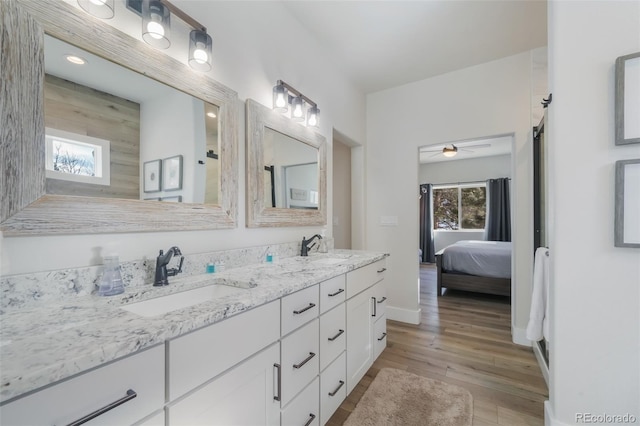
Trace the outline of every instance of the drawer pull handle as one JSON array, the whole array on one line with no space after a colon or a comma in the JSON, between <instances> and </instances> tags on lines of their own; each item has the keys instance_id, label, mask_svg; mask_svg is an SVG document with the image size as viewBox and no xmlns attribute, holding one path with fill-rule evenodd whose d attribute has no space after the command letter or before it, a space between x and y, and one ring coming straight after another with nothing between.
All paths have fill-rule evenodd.
<instances>
[{"instance_id":1,"label":"drawer pull handle","mask_svg":"<svg viewBox=\"0 0 640 426\"><path fill-rule=\"evenodd\" d=\"M308 357L298 364L294 364L293 367L296 369L298 369L302 367L303 366L314 357L315 357L316 354L312 352L310 352Z\"/></svg>"},{"instance_id":2,"label":"drawer pull handle","mask_svg":"<svg viewBox=\"0 0 640 426\"><path fill-rule=\"evenodd\" d=\"M343 329L339 329L339 331L335 336L331 337L328 338L328 341L333 341L335 340L344 333L344 331Z\"/></svg>"},{"instance_id":3,"label":"drawer pull handle","mask_svg":"<svg viewBox=\"0 0 640 426\"><path fill-rule=\"evenodd\" d=\"M378 273L382 273L386 271L387 269L385 268L381 268L383 269L377 270Z\"/></svg>"},{"instance_id":4,"label":"drawer pull handle","mask_svg":"<svg viewBox=\"0 0 640 426\"><path fill-rule=\"evenodd\" d=\"M339 381L339 385L333 392L329 392L329 396L335 396L336 394L341 388L344 384L345 382L341 380Z\"/></svg>"},{"instance_id":5,"label":"drawer pull handle","mask_svg":"<svg viewBox=\"0 0 640 426\"><path fill-rule=\"evenodd\" d=\"M281 401L281 390L282 390L281 386L282 382L281 377L281 365L275 362L273 366L277 369L277 395L273 397L275 401Z\"/></svg>"},{"instance_id":6,"label":"drawer pull handle","mask_svg":"<svg viewBox=\"0 0 640 426\"><path fill-rule=\"evenodd\" d=\"M339 290L333 293L329 293L328 295L329 297L333 297L345 291L344 289L339 289Z\"/></svg>"},{"instance_id":7,"label":"drawer pull handle","mask_svg":"<svg viewBox=\"0 0 640 426\"><path fill-rule=\"evenodd\" d=\"M385 302L387 300L386 296L381 299L376 302L379 304Z\"/></svg>"},{"instance_id":8,"label":"drawer pull handle","mask_svg":"<svg viewBox=\"0 0 640 426\"><path fill-rule=\"evenodd\" d=\"M385 338L386 338L387 334L388 333L384 332L381 337L376 340L381 341Z\"/></svg>"},{"instance_id":9,"label":"drawer pull handle","mask_svg":"<svg viewBox=\"0 0 640 426\"><path fill-rule=\"evenodd\" d=\"M113 402L83 417L69 424L68 426L78 426L83 424L125 403L136 397L137 393L133 390L129 389L124 397Z\"/></svg>"},{"instance_id":10,"label":"drawer pull handle","mask_svg":"<svg viewBox=\"0 0 640 426\"><path fill-rule=\"evenodd\" d=\"M308 421L306 422L304 426L308 426L313 422L316 417L314 414L310 413L310 417Z\"/></svg>"},{"instance_id":11,"label":"drawer pull handle","mask_svg":"<svg viewBox=\"0 0 640 426\"><path fill-rule=\"evenodd\" d=\"M376 299L375 297L371 297L371 298L373 302L373 311L371 316L374 317L378 316L377 315L377 306Z\"/></svg>"},{"instance_id":12,"label":"drawer pull handle","mask_svg":"<svg viewBox=\"0 0 640 426\"><path fill-rule=\"evenodd\" d=\"M314 303L308 303L310 304L306 307L300 310L294 310L293 313L295 314L299 314L303 313L308 310L311 309L316 306Z\"/></svg>"}]
</instances>

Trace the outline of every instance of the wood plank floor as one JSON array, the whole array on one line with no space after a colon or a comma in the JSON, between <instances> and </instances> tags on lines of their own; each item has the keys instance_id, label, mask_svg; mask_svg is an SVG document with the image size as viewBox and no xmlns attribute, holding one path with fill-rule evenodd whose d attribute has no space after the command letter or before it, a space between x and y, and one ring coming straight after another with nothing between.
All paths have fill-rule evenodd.
<instances>
[{"instance_id":1,"label":"wood plank floor","mask_svg":"<svg viewBox=\"0 0 640 426\"><path fill-rule=\"evenodd\" d=\"M342 404L327 424L333 426L342 425L354 408L380 369L386 367L401 369L423 376L461 386L470 391L474 399L474 411L473 424L477 426L498 425L518 426L523 425L544 425L543 403L548 397L548 390L532 350L512 343L510 331L510 309L509 298L452 291L448 291L440 299L436 295L436 265L422 264L420 271L422 316L420 325L416 326L389 320L387 324L387 347L354 390Z\"/></svg>"}]
</instances>

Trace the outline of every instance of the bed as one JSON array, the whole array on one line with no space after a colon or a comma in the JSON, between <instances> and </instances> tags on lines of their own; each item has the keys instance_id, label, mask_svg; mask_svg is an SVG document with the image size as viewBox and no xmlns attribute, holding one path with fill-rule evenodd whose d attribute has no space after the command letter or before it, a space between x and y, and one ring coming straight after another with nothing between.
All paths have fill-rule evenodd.
<instances>
[{"instance_id":1,"label":"bed","mask_svg":"<svg viewBox=\"0 0 640 426\"><path fill-rule=\"evenodd\" d=\"M443 249L436 253L437 275L437 295L441 296L443 288L505 296L511 296L511 257L512 249L511 242L506 242L471 240L462 240Z\"/></svg>"}]
</instances>

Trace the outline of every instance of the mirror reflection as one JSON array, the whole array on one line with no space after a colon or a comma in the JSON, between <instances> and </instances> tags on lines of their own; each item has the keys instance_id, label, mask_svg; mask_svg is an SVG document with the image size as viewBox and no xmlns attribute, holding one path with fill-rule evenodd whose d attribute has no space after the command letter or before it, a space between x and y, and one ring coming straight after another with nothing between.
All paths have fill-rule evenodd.
<instances>
[{"instance_id":1,"label":"mirror reflection","mask_svg":"<svg viewBox=\"0 0 640 426\"><path fill-rule=\"evenodd\" d=\"M49 36L45 36L45 105L47 194L219 204L220 183L218 107L103 59Z\"/></svg>"},{"instance_id":2,"label":"mirror reflection","mask_svg":"<svg viewBox=\"0 0 640 426\"><path fill-rule=\"evenodd\" d=\"M318 209L319 193L318 149L284 134L265 126L263 151L265 175L264 182L264 203L271 207L301 209Z\"/></svg>"}]
</instances>

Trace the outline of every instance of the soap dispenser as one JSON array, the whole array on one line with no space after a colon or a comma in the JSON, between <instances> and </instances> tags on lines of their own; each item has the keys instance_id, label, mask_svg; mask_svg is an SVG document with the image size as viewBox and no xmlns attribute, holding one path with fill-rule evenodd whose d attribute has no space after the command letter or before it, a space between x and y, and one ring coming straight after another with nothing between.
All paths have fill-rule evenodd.
<instances>
[{"instance_id":1,"label":"soap dispenser","mask_svg":"<svg viewBox=\"0 0 640 426\"><path fill-rule=\"evenodd\" d=\"M101 281L98 290L98 295L103 296L110 296L120 294L124 292L124 287L121 274L118 256L114 255L104 256L104 269Z\"/></svg>"},{"instance_id":2,"label":"soap dispenser","mask_svg":"<svg viewBox=\"0 0 640 426\"><path fill-rule=\"evenodd\" d=\"M328 251L327 245L325 237L326 231L323 229L320 234L321 238L319 243L318 252L321 253L327 253Z\"/></svg>"}]
</instances>

